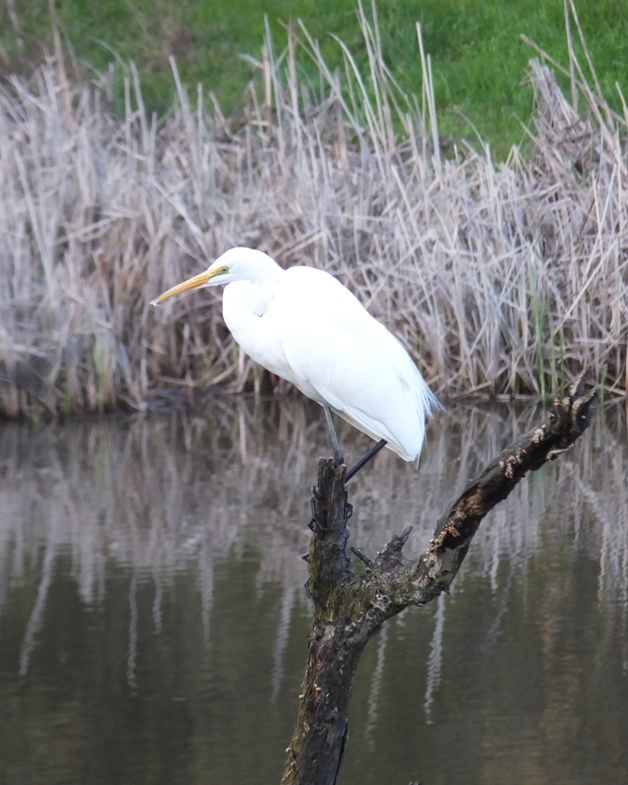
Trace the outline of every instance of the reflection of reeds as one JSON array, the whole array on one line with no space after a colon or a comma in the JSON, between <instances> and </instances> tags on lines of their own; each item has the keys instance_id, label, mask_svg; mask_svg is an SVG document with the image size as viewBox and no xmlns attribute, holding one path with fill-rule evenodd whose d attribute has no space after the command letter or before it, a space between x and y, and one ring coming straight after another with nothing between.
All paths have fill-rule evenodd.
<instances>
[{"instance_id":1,"label":"reflection of reeds","mask_svg":"<svg viewBox=\"0 0 628 785\"><path fill-rule=\"evenodd\" d=\"M151 298L236 243L262 247L287 264L312 263L339 275L406 343L436 388L445 393L496 392L541 394L586 362L612 392L625 391L627 287L626 260L626 172L620 135L627 119L613 115L598 91L589 87L572 50L573 94L580 97L580 113L562 96L550 71L535 61L530 69L536 95L534 154L528 164L515 148L505 164L496 168L489 153L457 148L448 160L439 151L428 58L421 52L425 68L423 110L398 90L379 52L377 31L362 17L371 73L360 74L346 48L346 84L330 71L306 31L290 29L288 50L277 57L268 34L258 67L263 77L261 95L252 90L244 117L229 125L218 111L193 110L175 72L179 103L160 123L146 114L136 74L131 68L124 116L120 120L106 112L108 82L70 87L60 58L45 65L28 81L14 77L0 92L0 129L4 145L0 163L0 231L4 239L0 261L0 410L9 416L44 408L61 413L121 406L144 407L151 390L177 380L190 392L199 385L260 389L263 379L234 346L213 299L181 298L156 314L147 307ZM295 58L304 51L314 58L321 76L315 88L301 81Z\"/></svg>"},{"instance_id":2,"label":"reflection of reeds","mask_svg":"<svg viewBox=\"0 0 628 785\"><path fill-rule=\"evenodd\" d=\"M47 595L59 555L68 559L82 600L89 606L105 607L107 578L117 566L126 567L129 601L127 682L134 689L138 638L138 583L151 585L154 629L161 629L161 602L181 573L193 575L200 601L197 606L206 640L211 640L214 580L228 560L255 558L259 591L270 584L280 588L271 691L276 696L283 686L285 648L295 612L307 606L305 591L306 568L299 556L307 550L310 484L315 474L316 456L330 452L320 408L287 401L261 404L252 399L216 401L208 416L164 415L47 426L38 432L11 424L0 431L0 612L9 593L36 573L38 586L22 644L20 668L26 672L47 610ZM483 645L493 647L506 623L508 606L529 571L539 564L550 539L561 564L550 581L561 585L579 581L573 567L582 552L595 566L599 576L599 605L612 618L614 608L620 609L619 624L624 626L628 587L628 498L625 480L628 457L625 414L617 406L596 419L579 447L552 466L524 480L507 501L496 509L479 531L453 593L462 602L479 578L491 584L495 603ZM538 410L477 407L458 407L431 426L427 449L418 472L387 451L379 455L372 470L350 482L350 498L355 508L351 541L370 555L409 523L416 525L407 550L422 551L441 512L492 455L538 419ZM441 606L426 660L425 710L429 718L441 680L442 635L449 629L448 613L455 613ZM369 716L377 726L379 675L386 661L386 642L382 637L370 691ZM368 440L343 423L338 431L347 455L359 454ZM551 643L555 622L548 594L548 609L541 620ZM395 636L404 636L405 615L395 625Z\"/></svg>"},{"instance_id":3,"label":"reflection of reeds","mask_svg":"<svg viewBox=\"0 0 628 785\"><path fill-rule=\"evenodd\" d=\"M318 455L330 452L320 408L289 401L267 403L223 398L206 416L164 415L47 426L38 431L10 424L0 429L0 614L23 635L19 668L41 678L41 662L54 658L54 644L41 630L74 611L64 606L69 594L47 596L59 571L69 569L86 606L114 609L116 622L106 627L125 666L129 689L147 695L146 666L155 649L141 622L152 613L154 630L160 632L163 599L167 637L186 634L166 619L174 606L189 628L204 627L211 657L221 664L231 651L220 640L220 613L211 605L214 588L240 582L245 562L256 571L260 595L270 588L276 609L269 614L271 632L265 642L242 636L240 646L270 653L267 682L255 661L254 682L264 682L262 717L267 717L269 696L285 697L287 680L292 686L288 712L292 713L300 664L291 663L289 637L308 606L303 585L307 570L298 556L307 549L308 497ZM579 445L557 463L524 480L501 509L497 508L481 527L451 597L391 621L365 653L356 690L350 760L370 755L374 766L391 740L383 730L393 728L395 742L433 733L437 761L451 754L451 738L442 728L472 728L461 736L465 772L482 735L482 767L495 766L485 780L503 782L502 748L545 769L531 781L550 781L565 750L594 744L579 722L601 723L610 767L619 768L623 746L621 683L615 705L603 674L619 673L628 660L626 641L626 593L628 585L628 514L626 412L610 405L598 415ZM539 419L537 410L479 406L456 408L433 425L418 473L385 450L367 472L349 483L353 505L352 540L369 555L409 523L417 524L409 544L417 552L423 549L442 510L496 451ZM75 709L73 687L62 686L80 720L93 751L89 714L102 712L102 701ZM342 423L339 432L347 456L358 454L367 440ZM213 723L211 732L200 723L198 750L205 752L209 771L217 745ZM171 645L163 674L182 669L181 646ZM201 701L198 716L233 717L231 711ZM196 696L204 684L196 652L189 695ZM47 701L33 710L39 720L68 709ZM96 677L93 688L104 696L111 685ZM41 739L56 725L48 720L41 725ZM238 627L239 620L230 618L226 627ZM549 754L529 754L540 747Z\"/></svg>"},{"instance_id":4,"label":"reflection of reeds","mask_svg":"<svg viewBox=\"0 0 628 785\"><path fill-rule=\"evenodd\" d=\"M128 564L142 578L163 582L196 565L204 598L210 603L214 562L253 548L260 556L259 584L275 579L300 596L306 572L298 556L307 549L310 482L315 474L316 456L330 451L319 408L231 401L216 407L206 419L173 415L48 427L37 433L17 426L0 431L0 557L2 581L19 581L25 565L43 545L52 554L69 551L81 596L88 605L102 603L107 565ZM614 523L628 519L628 498L625 481L627 442L614 437L609 426L595 421L588 441L556 465L528 478L479 531L464 571L479 571L495 582L507 563L514 568L534 553L548 528L574 547L583 547L600 566L600 590L624 597L628 586L628 530ZM432 434L418 473L386 451L377 457L376 469L350 483L350 498L356 509L352 522L352 541L368 554L376 551L392 535L411 523L416 526L409 549L423 549L440 513L483 463L517 433L528 428L536 414L530 409L517 416L506 409L461 409L442 417ZM366 440L347 426L339 430L348 454L360 452ZM602 449L612 439L616 449Z\"/></svg>"}]
</instances>

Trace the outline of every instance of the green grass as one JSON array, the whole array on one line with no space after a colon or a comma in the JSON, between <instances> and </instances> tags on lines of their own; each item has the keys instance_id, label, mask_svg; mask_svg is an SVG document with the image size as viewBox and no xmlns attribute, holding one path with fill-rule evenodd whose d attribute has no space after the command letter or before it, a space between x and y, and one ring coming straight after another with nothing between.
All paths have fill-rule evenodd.
<instances>
[{"instance_id":1,"label":"green grass","mask_svg":"<svg viewBox=\"0 0 628 785\"><path fill-rule=\"evenodd\" d=\"M282 47L287 39L281 23L301 18L312 37L319 40L326 62L341 65L341 52L331 33L345 42L363 71L367 56L356 13L356 0L236 0L230 2L143 0L106 0L101 3L66 0L56 10L65 44L74 52L80 68L91 67L103 72L113 60L137 63L146 107L161 114L170 107L175 90L168 58L174 54L182 79L194 88L201 81L205 93L214 92L225 114L240 110L242 92L256 70L242 55L259 56L266 14L277 46ZM527 123L531 115L532 89L522 84L533 50L520 39L522 32L564 65L568 64L562 1L554 0L387 0L378 10L383 56L404 92L421 95L421 75L415 23L421 22L426 52L431 55L441 133L446 137L474 139L474 129L502 155L523 136L521 122ZM606 98L616 107L614 82L628 85L628 4L615 0L577 3L579 17ZM16 4L19 23L17 36L5 3L0 10L0 62L3 73L32 67L41 61L44 47L52 48L48 0L21 0ZM302 57L300 64L306 75L316 79L316 68ZM121 89L117 109L122 114Z\"/></svg>"}]
</instances>

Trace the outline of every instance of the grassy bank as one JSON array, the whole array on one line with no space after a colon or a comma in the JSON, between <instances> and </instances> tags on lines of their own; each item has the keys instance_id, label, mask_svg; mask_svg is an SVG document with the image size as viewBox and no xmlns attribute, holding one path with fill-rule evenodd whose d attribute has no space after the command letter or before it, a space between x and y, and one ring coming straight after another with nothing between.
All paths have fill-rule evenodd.
<instances>
[{"instance_id":1,"label":"grassy bank","mask_svg":"<svg viewBox=\"0 0 628 785\"><path fill-rule=\"evenodd\" d=\"M177 4L147 0L109 0L99 3L65 0L55 10L65 48L73 54L67 65L73 79L107 72L114 62L113 107L120 117L124 115L123 80L126 62L136 62L147 112L166 112L175 95L168 57L175 56L182 81L194 90L200 81L207 101L211 91L227 115L244 107L243 91L259 72L243 55L259 56L265 15L278 48L285 47L286 34L282 24L301 18L313 38L318 39L322 56L331 67L343 65L335 35L347 44L362 72L368 71L368 56L353 0L231 0L227 3L204 0L178 0ZM477 141L475 128L500 157L523 138L521 122L530 122L533 89L522 83L532 51L520 40L523 33L561 62L567 62L564 12L561 0L420 0L397 0L380 4L378 30L383 55L403 90L409 94L419 92L422 76L416 45L415 22L421 23L425 47L432 57L434 92L439 113L441 134L449 139ZM580 22L595 62L604 98L620 108L614 85L628 83L628 6L615 0L579 2ZM42 60L42 49L53 50L49 0L7 0L0 9L0 69L3 74L26 70ZM297 66L304 77L317 78L317 67L304 57L297 57Z\"/></svg>"},{"instance_id":2,"label":"grassy bank","mask_svg":"<svg viewBox=\"0 0 628 785\"><path fill-rule=\"evenodd\" d=\"M374 313L402 338L440 395L497 394L540 395L586 365L612 394L626 392L628 184L623 145L627 117L613 115L591 73L572 55L572 81L566 96L545 64L534 63L530 74L535 96L533 155L528 162L513 148L505 165L495 165L490 155L461 147L442 155L427 60L418 106L398 90L385 64L376 30L363 18L364 45L370 69L362 72L344 49L346 83L342 86L303 28L295 28L286 51L277 53L270 37L266 39L259 91L249 91L244 112L232 123L202 101L194 111L174 71L179 103L160 123L146 111L138 79L126 84L123 118L111 112L112 86L106 79L91 85L70 81L64 60L51 61L28 80L15 77L0 93L0 133L5 142L0 161L0 230L4 241L0 250L0 407L5 416L39 412L68 413L128 406L143 409L155 391L175 384L186 389L258 389L269 382L238 350L225 329L215 296L204 293L178 299L156 312L147 305L156 294L204 266L227 247L242 244L263 248L284 264L313 263L339 275ZM319 76L314 86L302 78L295 62L298 50L309 53Z\"/></svg>"}]
</instances>

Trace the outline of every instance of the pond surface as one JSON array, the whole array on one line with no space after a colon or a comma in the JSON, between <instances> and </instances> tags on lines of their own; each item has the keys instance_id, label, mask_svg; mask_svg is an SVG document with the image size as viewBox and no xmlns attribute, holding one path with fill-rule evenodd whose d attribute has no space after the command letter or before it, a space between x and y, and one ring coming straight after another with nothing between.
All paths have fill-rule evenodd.
<instances>
[{"instance_id":1,"label":"pond surface","mask_svg":"<svg viewBox=\"0 0 628 785\"><path fill-rule=\"evenodd\" d=\"M265 404L224 399L193 415L169 414L32 428L9 424L0 426L0 783L166 784L179 783L278 783L296 711L299 682L304 669L310 608L305 592L309 497L318 456L329 452L321 409L295 401ZM423 609L411 609L389 623L363 654L352 700L349 743L338 785L405 783L502 785L516 775L517 784L628 784L628 450L625 409L605 407L582 440L565 457L526 480L482 525L451 594ZM415 527L406 551L415 556L425 548L438 516L485 462L540 418L539 411L456 407L430 427L428 447L418 472L387 451L350 484L352 543L372 555L411 522ZM347 455L356 458L370 443L348 426L338 430Z\"/></svg>"}]
</instances>

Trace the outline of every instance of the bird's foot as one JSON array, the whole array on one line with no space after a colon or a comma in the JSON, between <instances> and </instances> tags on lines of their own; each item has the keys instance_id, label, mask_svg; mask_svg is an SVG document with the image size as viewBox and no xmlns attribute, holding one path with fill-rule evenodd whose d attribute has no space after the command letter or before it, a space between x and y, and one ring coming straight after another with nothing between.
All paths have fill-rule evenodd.
<instances>
[{"instance_id":1,"label":"bird's foot","mask_svg":"<svg viewBox=\"0 0 628 785\"><path fill-rule=\"evenodd\" d=\"M309 522L308 527L312 532L320 534L326 534L329 530L328 528L322 525L317 517L313 516Z\"/></svg>"},{"instance_id":2,"label":"bird's foot","mask_svg":"<svg viewBox=\"0 0 628 785\"><path fill-rule=\"evenodd\" d=\"M316 504L321 498L317 484L315 483L312 487L312 495L310 499L311 513L311 518L308 524L308 528L313 532L323 534L329 530L321 524L317 515Z\"/></svg>"},{"instance_id":3,"label":"bird's foot","mask_svg":"<svg viewBox=\"0 0 628 785\"><path fill-rule=\"evenodd\" d=\"M345 502L345 520L347 521L352 517L353 513L353 505L348 502Z\"/></svg>"}]
</instances>

